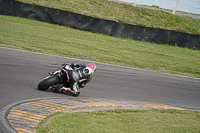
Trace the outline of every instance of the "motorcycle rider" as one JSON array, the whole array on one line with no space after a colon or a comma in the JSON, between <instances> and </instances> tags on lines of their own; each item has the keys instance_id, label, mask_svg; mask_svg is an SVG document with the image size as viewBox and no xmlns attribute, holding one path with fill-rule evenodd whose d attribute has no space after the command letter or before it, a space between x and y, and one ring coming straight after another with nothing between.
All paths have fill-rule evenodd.
<instances>
[{"instance_id":1,"label":"motorcycle rider","mask_svg":"<svg viewBox=\"0 0 200 133\"><path fill-rule=\"evenodd\" d=\"M70 65L68 64L62 64L60 68L61 69L59 69L52 73L54 74L62 72L61 71L65 73L66 75L66 81L69 83L64 84L64 86L59 90L61 91L65 90L65 91L70 93L71 95L75 96L80 94L80 88L84 88L86 84L90 81L92 77L91 75L95 72L97 68L95 64L94 63L90 63L87 65L86 65L82 63L71 63Z\"/></svg>"}]
</instances>

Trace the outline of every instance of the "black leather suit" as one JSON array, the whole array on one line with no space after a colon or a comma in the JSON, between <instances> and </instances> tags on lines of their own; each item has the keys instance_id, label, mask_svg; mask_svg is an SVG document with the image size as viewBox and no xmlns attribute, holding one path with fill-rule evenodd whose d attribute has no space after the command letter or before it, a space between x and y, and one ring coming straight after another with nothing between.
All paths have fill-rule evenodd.
<instances>
[{"instance_id":1,"label":"black leather suit","mask_svg":"<svg viewBox=\"0 0 200 133\"><path fill-rule=\"evenodd\" d=\"M64 63L61 67L61 70L66 72L66 70L69 76L68 82L71 84L66 84L66 86L64 85L66 87L70 87L71 91L70 93L73 95L80 94L80 88L86 87L84 86L90 81L92 77L88 67L87 66L87 65L80 63L71 63L71 65L65 64Z\"/></svg>"}]
</instances>

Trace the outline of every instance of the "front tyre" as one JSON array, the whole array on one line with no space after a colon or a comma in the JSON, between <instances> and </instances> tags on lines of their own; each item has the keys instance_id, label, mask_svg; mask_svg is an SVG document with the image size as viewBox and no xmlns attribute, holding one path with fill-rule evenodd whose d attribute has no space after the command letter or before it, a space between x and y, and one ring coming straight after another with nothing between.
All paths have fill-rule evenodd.
<instances>
[{"instance_id":1,"label":"front tyre","mask_svg":"<svg viewBox=\"0 0 200 133\"><path fill-rule=\"evenodd\" d=\"M51 76L46 79L45 79L38 84L38 89L44 91L46 90L51 86L55 84L58 84L59 83L59 79L58 75L55 75Z\"/></svg>"}]
</instances>

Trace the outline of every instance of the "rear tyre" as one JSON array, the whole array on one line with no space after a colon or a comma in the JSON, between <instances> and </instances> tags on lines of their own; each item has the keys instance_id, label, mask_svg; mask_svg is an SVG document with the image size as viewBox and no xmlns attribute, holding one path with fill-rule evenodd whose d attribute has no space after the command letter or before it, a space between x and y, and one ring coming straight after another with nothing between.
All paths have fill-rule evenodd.
<instances>
[{"instance_id":1,"label":"rear tyre","mask_svg":"<svg viewBox=\"0 0 200 133\"><path fill-rule=\"evenodd\" d=\"M56 75L54 75L50 77L46 79L45 79L38 84L38 89L44 91L48 89L49 87L55 84L58 84L59 82L59 77Z\"/></svg>"}]
</instances>

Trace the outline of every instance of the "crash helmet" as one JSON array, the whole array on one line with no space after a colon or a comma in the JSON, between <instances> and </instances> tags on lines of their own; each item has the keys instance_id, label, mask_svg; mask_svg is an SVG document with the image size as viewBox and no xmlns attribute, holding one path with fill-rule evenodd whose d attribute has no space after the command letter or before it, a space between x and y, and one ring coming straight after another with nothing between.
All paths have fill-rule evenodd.
<instances>
[{"instance_id":1,"label":"crash helmet","mask_svg":"<svg viewBox=\"0 0 200 133\"><path fill-rule=\"evenodd\" d=\"M92 69L94 71L92 73L96 71L97 68L95 64L94 63L90 63L89 62L88 67Z\"/></svg>"}]
</instances>

